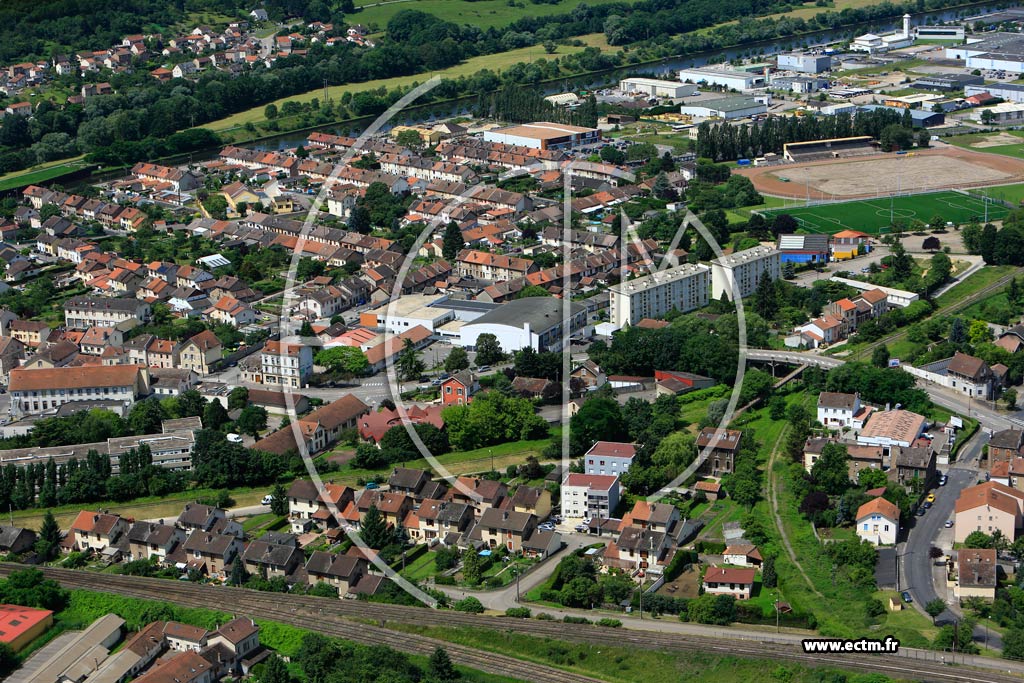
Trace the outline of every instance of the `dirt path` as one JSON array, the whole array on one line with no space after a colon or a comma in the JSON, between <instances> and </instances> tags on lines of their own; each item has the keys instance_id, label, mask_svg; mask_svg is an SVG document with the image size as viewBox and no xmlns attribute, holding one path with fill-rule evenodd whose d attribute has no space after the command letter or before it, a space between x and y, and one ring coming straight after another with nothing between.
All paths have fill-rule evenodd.
<instances>
[{"instance_id":1,"label":"dirt path","mask_svg":"<svg viewBox=\"0 0 1024 683\"><path fill-rule=\"evenodd\" d=\"M890 167L897 159L910 161L914 167L921 167L922 173L915 173L913 180L909 175L903 177L903 189L914 191L980 187L1024 182L1024 160L1002 155L949 146L915 151L912 157L883 154L836 160L828 160L736 169L734 173L749 177L759 192L780 197L815 200L867 198L878 195L879 174L886 175L884 185L897 186ZM872 190L868 192L849 191L824 191L814 185L815 178L850 177L849 187L862 187ZM984 169L985 180L971 180L970 167ZM811 178L809 187L803 182L798 182L805 174ZM940 164L929 167L921 162L926 160ZM791 177L791 182L781 181L778 176ZM833 189L843 189L841 184L832 182ZM874 178L871 182L864 183L864 178ZM943 160L948 168L943 173ZM879 173L871 173L873 165Z\"/></svg>"},{"instance_id":2,"label":"dirt path","mask_svg":"<svg viewBox=\"0 0 1024 683\"><path fill-rule=\"evenodd\" d=\"M774 467L783 437L787 434L790 428L788 424L781 432L774 445L768 463L768 497L774 521L785 549L791 561L798 570L813 593L823 600L824 596L816 588L797 559L794 550L786 532L782 519L778 512L777 480L774 471Z\"/></svg>"}]
</instances>

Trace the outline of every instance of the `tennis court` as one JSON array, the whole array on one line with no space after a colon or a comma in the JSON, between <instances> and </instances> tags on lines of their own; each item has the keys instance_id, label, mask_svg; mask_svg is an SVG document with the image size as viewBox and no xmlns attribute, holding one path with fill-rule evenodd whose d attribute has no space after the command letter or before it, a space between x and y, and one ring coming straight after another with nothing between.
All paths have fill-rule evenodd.
<instances>
[{"instance_id":1,"label":"tennis court","mask_svg":"<svg viewBox=\"0 0 1024 683\"><path fill-rule=\"evenodd\" d=\"M793 216L805 231L822 234L830 234L849 229L871 234L879 234L888 232L893 220L902 219L909 228L916 220L928 224L936 214L957 224L986 220L1000 220L1010 212L1004 205L956 192L944 191L939 192L830 203L811 206L798 206L761 212L769 222L778 214L785 213Z\"/></svg>"}]
</instances>

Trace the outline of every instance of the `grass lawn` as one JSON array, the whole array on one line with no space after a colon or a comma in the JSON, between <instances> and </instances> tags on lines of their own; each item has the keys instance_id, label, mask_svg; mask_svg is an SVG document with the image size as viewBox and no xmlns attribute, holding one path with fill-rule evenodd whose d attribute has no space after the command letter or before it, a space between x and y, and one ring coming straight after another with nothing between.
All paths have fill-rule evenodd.
<instances>
[{"instance_id":1,"label":"grass lawn","mask_svg":"<svg viewBox=\"0 0 1024 683\"><path fill-rule=\"evenodd\" d=\"M661 652L645 649L616 646L614 633L610 631L607 644L598 648L592 645L559 641L506 631L473 628L429 627L389 622L386 626L399 631L421 634L447 641L507 655L527 661L582 673L599 679L613 682L676 683L683 681L699 681L703 683L728 683L766 679L768 672L785 669L785 681L792 683L806 683L823 680L819 676L822 669L814 671L796 664L788 664L781 668L777 662L700 653L680 652Z\"/></svg>"},{"instance_id":2,"label":"grass lawn","mask_svg":"<svg viewBox=\"0 0 1024 683\"><path fill-rule=\"evenodd\" d=\"M443 20L462 25L467 24L484 28L503 27L526 16L537 17L566 14L570 12L584 0L564 0L551 4L526 4L527 10L503 0L417 0L404 2L381 2L362 1L356 2L357 9L369 5L376 5L358 11L350 17L351 21L366 25L372 29L384 29L390 19L403 10L416 10L433 15ZM586 5L593 6L608 4L621 0L586 0Z\"/></svg>"},{"instance_id":3,"label":"grass lawn","mask_svg":"<svg viewBox=\"0 0 1024 683\"><path fill-rule=\"evenodd\" d=\"M278 522L286 519L270 513L264 513L251 516L241 523L244 531L254 536L259 536L264 531L270 530L270 527L278 526Z\"/></svg>"},{"instance_id":4,"label":"grass lawn","mask_svg":"<svg viewBox=\"0 0 1024 683\"><path fill-rule=\"evenodd\" d=\"M951 191L944 191L910 196L902 196L892 199L883 197L872 199L830 203L782 210L771 210L763 212L769 223L777 213L787 213L797 219L801 228L813 233L830 234L849 229L874 234L888 232L892 217L926 222L938 214L960 224L982 219L986 211L986 203L981 199ZM1002 220L1010 212L1005 206L988 203L987 210L989 220Z\"/></svg>"},{"instance_id":5,"label":"grass lawn","mask_svg":"<svg viewBox=\"0 0 1024 683\"><path fill-rule=\"evenodd\" d=\"M109 502L97 503L92 505L74 504L50 508L61 528L68 528L81 509L92 509L101 507L109 512L137 519L175 519L181 512L185 504L200 498L214 498L219 491L211 489L195 489L171 494L158 498L144 498L123 503ZM249 506L258 504L267 491L265 487L257 489L238 489L230 491L230 495L236 502L236 506ZM13 512L14 525L38 529L45 514L45 510L33 509Z\"/></svg>"},{"instance_id":6,"label":"grass lawn","mask_svg":"<svg viewBox=\"0 0 1024 683\"><path fill-rule=\"evenodd\" d=\"M548 438L529 441L521 441L495 445L474 450L454 452L439 456L435 459L453 474L477 473L491 470L491 462L497 471L503 471L511 464L522 464L531 455L540 458L543 449L560 433L560 429L553 429ZM347 467L340 470L341 477L333 477L341 483L352 483L357 478L369 479L378 474L386 473L390 468L383 470L368 470ZM423 458L415 458L400 464L404 467L432 470L432 465Z\"/></svg>"},{"instance_id":7,"label":"grass lawn","mask_svg":"<svg viewBox=\"0 0 1024 683\"><path fill-rule=\"evenodd\" d=\"M774 209L784 208L788 202L793 203L792 199L771 196L769 195L763 195L764 201L762 204L746 207L724 210L731 224L747 222L753 212L759 212Z\"/></svg>"},{"instance_id":8,"label":"grass lawn","mask_svg":"<svg viewBox=\"0 0 1024 683\"><path fill-rule=\"evenodd\" d=\"M431 73L381 79L330 87L329 96L333 99L339 99L346 92L354 93L378 89L383 87L389 89L425 82L435 75L445 78L456 78L470 75L482 69L488 69L498 72L502 71L518 62L532 62L540 58L554 59L561 55L579 52L586 48L560 45L556 53L549 56L541 45L537 45L506 52L475 57L452 67ZM264 115L265 105L261 105L216 121L206 123L201 126L218 132L227 131L242 127L247 123L259 123L265 120ZM286 101L306 102L323 96L323 87L278 100L274 103L279 107ZM442 0L446 3L454 0Z\"/></svg>"},{"instance_id":9,"label":"grass lawn","mask_svg":"<svg viewBox=\"0 0 1024 683\"><path fill-rule=\"evenodd\" d=\"M955 305L967 297L991 285L1003 277L1013 272L1016 268L1012 266L986 266L976 271L965 280L938 297L934 300L939 308Z\"/></svg>"},{"instance_id":10,"label":"grass lawn","mask_svg":"<svg viewBox=\"0 0 1024 683\"><path fill-rule=\"evenodd\" d=\"M1024 158L1024 131L1008 130L994 133L974 133L949 137L942 140L957 146L977 151L997 154L1019 158ZM988 146L978 144L997 136L1006 136L1006 135L1021 139L1019 143L1011 143Z\"/></svg>"},{"instance_id":11,"label":"grass lawn","mask_svg":"<svg viewBox=\"0 0 1024 683\"><path fill-rule=\"evenodd\" d=\"M411 581L422 581L436 574L437 570L435 564L435 559L436 553L428 551L411 563L407 563L405 570L400 574Z\"/></svg>"},{"instance_id":12,"label":"grass lawn","mask_svg":"<svg viewBox=\"0 0 1024 683\"><path fill-rule=\"evenodd\" d=\"M32 170L9 173L0 178L0 191L6 191L53 179L78 170L88 165L79 157L68 160L61 160L41 165Z\"/></svg>"}]
</instances>

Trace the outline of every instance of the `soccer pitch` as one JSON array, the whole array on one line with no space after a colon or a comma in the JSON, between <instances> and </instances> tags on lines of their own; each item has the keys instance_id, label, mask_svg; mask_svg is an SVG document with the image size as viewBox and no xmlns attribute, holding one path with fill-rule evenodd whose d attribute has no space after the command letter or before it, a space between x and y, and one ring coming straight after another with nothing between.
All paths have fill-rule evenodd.
<instances>
[{"instance_id":1,"label":"soccer pitch","mask_svg":"<svg viewBox=\"0 0 1024 683\"><path fill-rule=\"evenodd\" d=\"M887 233L893 219L902 219L909 227L915 221L929 223L935 215L958 224L985 220L987 203L987 220L1001 220L1011 211L1002 204L984 201L980 198L950 191L943 191L916 195L877 198L770 210L761 212L770 223L776 214L786 213L794 217L805 231L822 234L830 234L849 229L871 234Z\"/></svg>"}]
</instances>

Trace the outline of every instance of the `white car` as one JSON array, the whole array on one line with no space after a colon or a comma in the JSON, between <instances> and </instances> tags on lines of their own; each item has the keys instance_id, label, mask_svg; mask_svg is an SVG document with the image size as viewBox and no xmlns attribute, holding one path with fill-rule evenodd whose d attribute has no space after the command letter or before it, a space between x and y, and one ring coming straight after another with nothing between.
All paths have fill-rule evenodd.
<instances>
[{"instance_id":1,"label":"white car","mask_svg":"<svg viewBox=\"0 0 1024 683\"><path fill-rule=\"evenodd\" d=\"M261 504L264 505L269 505L271 504L273 499L272 495L268 494L261 499Z\"/></svg>"}]
</instances>

